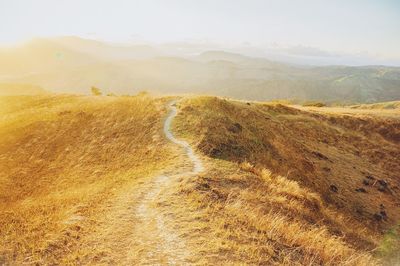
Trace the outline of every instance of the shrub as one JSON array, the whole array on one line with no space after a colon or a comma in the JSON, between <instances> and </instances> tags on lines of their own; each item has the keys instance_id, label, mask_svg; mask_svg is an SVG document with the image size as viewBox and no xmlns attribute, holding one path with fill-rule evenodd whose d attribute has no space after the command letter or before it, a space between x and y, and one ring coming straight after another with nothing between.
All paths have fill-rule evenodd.
<instances>
[{"instance_id":1,"label":"shrub","mask_svg":"<svg viewBox=\"0 0 400 266\"><path fill-rule=\"evenodd\" d=\"M325 107L326 105L325 103L319 102L305 102L303 105L303 106L308 107Z\"/></svg>"},{"instance_id":2,"label":"shrub","mask_svg":"<svg viewBox=\"0 0 400 266\"><path fill-rule=\"evenodd\" d=\"M92 85L91 90L92 95L97 96L103 95L102 94L102 93L100 89L94 86L93 87Z\"/></svg>"},{"instance_id":3,"label":"shrub","mask_svg":"<svg viewBox=\"0 0 400 266\"><path fill-rule=\"evenodd\" d=\"M141 97L145 96L149 96L149 93L147 91L143 90L143 91L138 92L137 96L141 96Z\"/></svg>"}]
</instances>

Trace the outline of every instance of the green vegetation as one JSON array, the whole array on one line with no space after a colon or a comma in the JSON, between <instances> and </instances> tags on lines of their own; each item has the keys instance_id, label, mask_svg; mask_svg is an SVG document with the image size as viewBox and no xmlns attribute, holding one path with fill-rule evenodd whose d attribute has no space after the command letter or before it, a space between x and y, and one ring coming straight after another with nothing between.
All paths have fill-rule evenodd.
<instances>
[{"instance_id":1,"label":"green vegetation","mask_svg":"<svg viewBox=\"0 0 400 266\"><path fill-rule=\"evenodd\" d=\"M94 86L93 87L92 85L91 90L92 95L97 96L101 96L102 94L101 90L98 88Z\"/></svg>"},{"instance_id":2,"label":"green vegetation","mask_svg":"<svg viewBox=\"0 0 400 266\"><path fill-rule=\"evenodd\" d=\"M320 102L311 101L303 103L303 106L308 107L325 107L326 105L327 104Z\"/></svg>"},{"instance_id":3,"label":"green vegetation","mask_svg":"<svg viewBox=\"0 0 400 266\"><path fill-rule=\"evenodd\" d=\"M378 251L379 255L383 258L388 265L395 265L400 262L400 224L399 224L394 227L386 232L384 236L380 246L379 245Z\"/></svg>"}]
</instances>

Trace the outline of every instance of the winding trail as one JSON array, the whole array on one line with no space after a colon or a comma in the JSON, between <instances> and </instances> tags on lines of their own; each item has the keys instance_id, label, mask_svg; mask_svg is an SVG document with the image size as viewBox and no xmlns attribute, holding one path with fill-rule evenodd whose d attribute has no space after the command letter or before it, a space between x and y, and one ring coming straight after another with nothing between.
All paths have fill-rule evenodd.
<instances>
[{"instance_id":1,"label":"winding trail","mask_svg":"<svg viewBox=\"0 0 400 266\"><path fill-rule=\"evenodd\" d=\"M144 265L178 265L187 264L190 256L190 252L187 248L184 240L177 232L174 228L173 218L173 214L163 211L157 205L162 199L163 195L162 191L172 185L173 181L182 176L190 176L198 174L204 170L202 162L188 143L175 138L170 129L172 121L178 112L176 106L177 101L175 100L168 104L170 111L164 123L163 131L167 139L182 148L185 155L193 165L192 171L187 171L178 168L173 174L163 175L154 178L147 186L135 211L138 221L135 234L137 237L136 244L140 246L139 254L135 254L135 258L140 258L139 264Z\"/></svg>"},{"instance_id":2,"label":"winding trail","mask_svg":"<svg viewBox=\"0 0 400 266\"><path fill-rule=\"evenodd\" d=\"M169 140L174 143L184 148L186 154L189 158L190 160L193 164L193 168L192 172L186 173L181 173L184 174L197 174L203 171L204 169L203 165L199 157L195 154L193 149L191 147L188 142L176 139L170 130L171 125L173 118L177 115L176 100L170 102L168 106L171 110L171 111L164 123L164 133Z\"/></svg>"}]
</instances>

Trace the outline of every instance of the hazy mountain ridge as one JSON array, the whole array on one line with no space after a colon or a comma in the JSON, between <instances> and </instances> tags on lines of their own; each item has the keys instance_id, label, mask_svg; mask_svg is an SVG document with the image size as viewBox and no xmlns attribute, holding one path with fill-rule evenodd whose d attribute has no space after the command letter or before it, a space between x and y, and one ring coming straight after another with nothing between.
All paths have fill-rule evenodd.
<instances>
[{"instance_id":1,"label":"hazy mountain ridge","mask_svg":"<svg viewBox=\"0 0 400 266\"><path fill-rule=\"evenodd\" d=\"M39 95L49 93L46 91L42 88L38 86L27 84L14 84L0 83L0 96L15 95Z\"/></svg>"},{"instance_id":2,"label":"hazy mountain ridge","mask_svg":"<svg viewBox=\"0 0 400 266\"><path fill-rule=\"evenodd\" d=\"M294 99L299 100L317 100L331 102L372 102L400 100L400 68L395 67L375 66L354 67L346 66L335 66L313 67L281 63L262 58L256 58L220 51L207 51L198 55L184 58L166 53L160 49L145 45L129 46L122 46L103 43L98 41L86 40L75 37L63 37L52 39L38 39L16 49L0 49L0 82L35 84L57 92L87 93L90 86L95 85L106 91L124 94L145 90L161 93L205 93L252 100Z\"/></svg>"}]
</instances>

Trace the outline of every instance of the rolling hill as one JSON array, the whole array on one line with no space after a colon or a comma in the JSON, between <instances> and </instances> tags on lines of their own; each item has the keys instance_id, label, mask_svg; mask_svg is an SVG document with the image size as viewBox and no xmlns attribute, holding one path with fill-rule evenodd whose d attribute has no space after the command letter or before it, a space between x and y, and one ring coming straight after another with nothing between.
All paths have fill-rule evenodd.
<instances>
[{"instance_id":1,"label":"rolling hill","mask_svg":"<svg viewBox=\"0 0 400 266\"><path fill-rule=\"evenodd\" d=\"M17 48L0 48L0 82L36 84L54 92L63 92L86 93L89 87L93 85L116 93L127 94L145 90L165 94L183 93L208 94L251 100L291 99L299 101L314 100L328 102L353 103L363 103L400 100L400 69L395 67L375 66L356 67L344 66L334 66L316 67L286 64L261 58L254 58L243 55L218 51L206 51L202 54L182 57L170 46L170 53L164 49L143 45L121 46L73 37L61 37L53 39L38 39Z\"/></svg>"},{"instance_id":2,"label":"rolling hill","mask_svg":"<svg viewBox=\"0 0 400 266\"><path fill-rule=\"evenodd\" d=\"M42 88L38 86L27 84L16 84L0 83L0 94L1 96L10 95L37 95L49 93L47 91Z\"/></svg>"},{"instance_id":3,"label":"rolling hill","mask_svg":"<svg viewBox=\"0 0 400 266\"><path fill-rule=\"evenodd\" d=\"M193 264L199 265L226 264L311 265L375 265L395 263L400 259L396 256L400 243L397 225L400 219L400 164L400 130L399 110L370 109L289 106L275 103L250 102L214 97L167 97L155 98L143 93L136 96L82 96L64 95L0 96L0 263L5 264ZM201 162L201 169L192 164L197 160Z\"/></svg>"},{"instance_id":4,"label":"rolling hill","mask_svg":"<svg viewBox=\"0 0 400 266\"><path fill-rule=\"evenodd\" d=\"M100 60L87 54L62 46L51 40L43 39L34 39L29 42L14 48L0 48L0 77L5 79L17 77L22 77L32 75L57 71L70 71L76 67L98 63Z\"/></svg>"}]
</instances>

